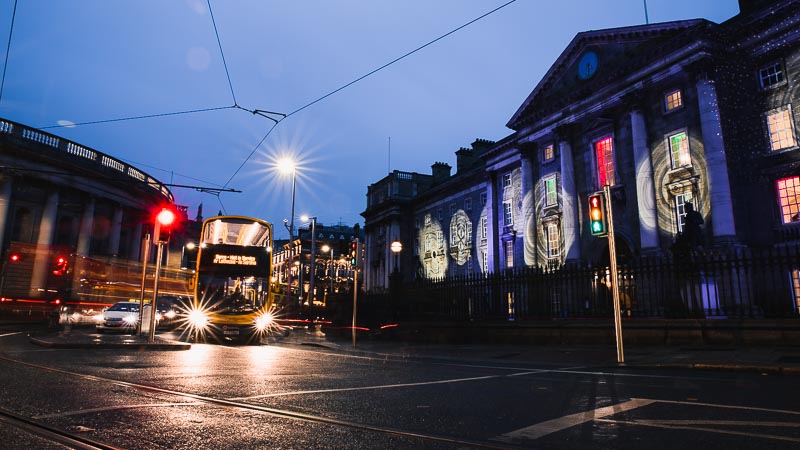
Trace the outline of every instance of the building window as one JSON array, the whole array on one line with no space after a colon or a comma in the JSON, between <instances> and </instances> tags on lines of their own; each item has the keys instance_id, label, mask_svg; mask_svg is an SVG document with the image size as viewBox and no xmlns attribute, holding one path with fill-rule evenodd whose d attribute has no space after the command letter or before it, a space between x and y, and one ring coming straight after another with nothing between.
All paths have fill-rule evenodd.
<instances>
[{"instance_id":1,"label":"building window","mask_svg":"<svg viewBox=\"0 0 800 450\"><path fill-rule=\"evenodd\" d=\"M450 216L454 215L456 211L457 207L456 204L451 204L449 207L450 212Z\"/></svg>"},{"instance_id":2,"label":"building window","mask_svg":"<svg viewBox=\"0 0 800 450\"><path fill-rule=\"evenodd\" d=\"M544 185L543 183L544 193L544 206L548 207L557 205L557 201L556 178L554 174L544 179Z\"/></svg>"},{"instance_id":3,"label":"building window","mask_svg":"<svg viewBox=\"0 0 800 450\"><path fill-rule=\"evenodd\" d=\"M485 205L487 201L487 194L485 193L481 193L480 196L480 201L482 205Z\"/></svg>"},{"instance_id":4,"label":"building window","mask_svg":"<svg viewBox=\"0 0 800 450\"><path fill-rule=\"evenodd\" d=\"M682 95L680 88L670 92L665 95L665 111L669 112L679 108L683 106Z\"/></svg>"},{"instance_id":5,"label":"building window","mask_svg":"<svg viewBox=\"0 0 800 450\"><path fill-rule=\"evenodd\" d=\"M794 305L793 309L796 314L800 314L800 269L793 269L791 272L792 289L794 301Z\"/></svg>"},{"instance_id":6,"label":"building window","mask_svg":"<svg viewBox=\"0 0 800 450\"><path fill-rule=\"evenodd\" d=\"M502 183L503 189L511 187L511 173L507 173L503 175Z\"/></svg>"},{"instance_id":7,"label":"building window","mask_svg":"<svg viewBox=\"0 0 800 450\"><path fill-rule=\"evenodd\" d=\"M482 216L481 221L481 239L485 241L487 238L487 218Z\"/></svg>"},{"instance_id":8,"label":"building window","mask_svg":"<svg viewBox=\"0 0 800 450\"><path fill-rule=\"evenodd\" d=\"M560 244L559 246L560 237L559 228L557 222L550 222L546 224L547 242L547 250L548 258L558 258L560 255Z\"/></svg>"},{"instance_id":9,"label":"building window","mask_svg":"<svg viewBox=\"0 0 800 450\"><path fill-rule=\"evenodd\" d=\"M511 201L506 201L503 203L504 213L504 225L507 226L512 226L513 224L513 214L512 212L513 210Z\"/></svg>"},{"instance_id":10,"label":"building window","mask_svg":"<svg viewBox=\"0 0 800 450\"><path fill-rule=\"evenodd\" d=\"M554 158L554 144L550 144L543 147L542 152L542 161L544 162L548 162L553 160Z\"/></svg>"},{"instance_id":11,"label":"building window","mask_svg":"<svg viewBox=\"0 0 800 450\"><path fill-rule=\"evenodd\" d=\"M686 132L679 132L681 133L674 134L668 137L668 146L670 154L671 168L674 169L681 167L691 166L691 161L688 138Z\"/></svg>"},{"instance_id":12,"label":"building window","mask_svg":"<svg viewBox=\"0 0 800 450\"><path fill-rule=\"evenodd\" d=\"M514 268L514 244L513 240L511 241L505 241L505 250L506 268Z\"/></svg>"},{"instance_id":13,"label":"building window","mask_svg":"<svg viewBox=\"0 0 800 450\"><path fill-rule=\"evenodd\" d=\"M784 82L785 79L782 66L780 62L774 63L760 69L759 72L759 79L762 88L767 88L775 86Z\"/></svg>"},{"instance_id":14,"label":"building window","mask_svg":"<svg viewBox=\"0 0 800 450\"><path fill-rule=\"evenodd\" d=\"M777 180L776 184L782 221L783 224L800 222L800 177L796 176Z\"/></svg>"},{"instance_id":15,"label":"building window","mask_svg":"<svg viewBox=\"0 0 800 450\"><path fill-rule=\"evenodd\" d=\"M464 210L468 212L472 211L472 199L470 198L466 198L464 201Z\"/></svg>"},{"instance_id":16,"label":"building window","mask_svg":"<svg viewBox=\"0 0 800 450\"><path fill-rule=\"evenodd\" d=\"M788 107L784 109L773 111L767 114L767 124L771 149L774 151L796 146L796 142L793 130L791 107Z\"/></svg>"},{"instance_id":17,"label":"building window","mask_svg":"<svg viewBox=\"0 0 800 450\"><path fill-rule=\"evenodd\" d=\"M482 268L484 273L487 273L488 271L488 252L483 252L482 257Z\"/></svg>"},{"instance_id":18,"label":"building window","mask_svg":"<svg viewBox=\"0 0 800 450\"><path fill-rule=\"evenodd\" d=\"M594 142L594 146L597 166L597 176L599 187L601 188L606 185L613 186L615 185L615 173L613 147L613 140L612 136L608 136Z\"/></svg>"},{"instance_id":19,"label":"building window","mask_svg":"<svg viewBox=\"0 0 800 450\"><path fill-rule=\"evenodd\" d=\"M685 223L687 212L685 206L686 203L691 203L693 207L695 206L693 200L691 192L684 192L686 193L675 195L675 204L678 228L678 232L681 233L684 231Z\"/></svg>"}]
</instances>

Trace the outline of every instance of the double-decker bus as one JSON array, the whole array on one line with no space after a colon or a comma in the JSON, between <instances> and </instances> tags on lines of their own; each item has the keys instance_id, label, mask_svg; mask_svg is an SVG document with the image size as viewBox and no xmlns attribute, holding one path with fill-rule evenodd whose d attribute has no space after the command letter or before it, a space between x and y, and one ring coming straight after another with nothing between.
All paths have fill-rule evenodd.
<instances>
[{"instance_id":1,"label":"double-decker bus","mask_svg":"<svg viewBox=\"0 0 800 450\"><path fill-rule=\"evenodd\" d=\"M272 310L274 297L271 280L272 246L272 225L264 220L241 216L217 216L205 220L202 225L200 241L198 248L193 301L187 317L187 330L195 340L229 340L252 341L267 333L273 322Z\"/></svg>"}]
</instances>

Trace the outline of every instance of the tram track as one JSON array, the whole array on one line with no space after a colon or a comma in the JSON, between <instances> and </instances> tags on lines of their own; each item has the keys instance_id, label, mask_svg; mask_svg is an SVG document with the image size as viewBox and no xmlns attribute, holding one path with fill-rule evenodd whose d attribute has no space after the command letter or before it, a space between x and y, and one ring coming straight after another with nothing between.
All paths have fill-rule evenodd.
<instances>
[{"instance_id":1,"label":"tram track","mask_svg":"<svg viewBox=\"0 0 800 450\"><path fill-rule=\"evenodd\" d=\"M20 416L4 409L0 408L0 423L8 426L12 426L39 437L54 443L61 444L75 449L88 450L118 450L120 448L86 438L80 435L57 429L43 424L37 421Z\"/></svg>"},{"instance_id":2,"label":"tram track","mask_svg":"<svg viewBox=\"0 0 800 450\"><path fill-rule=\"evenodd\" d=\"M284 409L273 408L240 401L217 398L147 384L137 383L62 369L0 356L1 361L33 368L44 371L75 377L83 380L107 383L147 392L171 395L192 399L198 402L231 408L257 412L283 418L377 433L381 434L475 448L502 449L513 449L518 447L504 443L490 441L467 439L451 436L437 434L416 432L383 426L367 424ZM50 432L54 433L54 438L60 434L65 439L74 438L77 446L73 447L80 449L88 448L109 449L117 448L83 438L64 431L48 427L33 420L24 418L10 413L6 414L0 408L0 420L18 420L21 426L27 423L32 427L31 432L38 430L42 433ZM97 445L86 447L79 445Z\"/></svg>"}]
</instances>

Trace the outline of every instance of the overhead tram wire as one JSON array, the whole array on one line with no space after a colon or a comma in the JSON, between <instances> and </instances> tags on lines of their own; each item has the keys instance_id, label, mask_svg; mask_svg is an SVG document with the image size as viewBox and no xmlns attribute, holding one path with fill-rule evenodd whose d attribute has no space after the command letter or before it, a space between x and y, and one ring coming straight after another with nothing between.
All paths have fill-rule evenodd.
<instances>
[{"instance_id":1,"label":"overhead tram wire","mask_svg":"<svg viewBox=\"0 0 800 450\"><path fill-rule=\"evenodd\" d=\"M516 0L511 0L452 30L434 39L375 69L336 89L308 103L277 120L267 116L264 116L275 122L237 169L224 185L228 185L272 132L280 122L341 91L374 74L431 45L492 14L516 2Z\"/></svg>"},{"instance_id":2,"label":"overhead tram wire","mask_svg":"<svg viewBox=\"0 0 800 450\"><path fill-rule=\"evenodd\" d=\"M17 0L15 0L12 14L7 47L7 50L5 54L4 69L3 67L2 79L0 82L0 102L2 99L2 95L4 84L7 66L10 55L10 50L13 30L17 5Z\"/></svg>"},{"instance_id":3,"label":"overhead tram wire","mask_svg":"<svg viewBox=\"0 0 800 450\"><path fill-rule=\"evenodd\" d=\"M230 75L224 54L219 36L218 28L217 28L210 0L207 0L207 4L211 19L219 49L225 72L229 86L234 105L234 107L238 107L238 105L234 91Z\"/></svg>"},{"instance_id":4,"label":"overhead tram wire","mask_svg":"<svg viewBox=\"0 0 800 450\"><path fill-rule=\"evenodd\" d=\"M237 108L234 104L230 106L215 107L164 113L136 116L92 121L75 123L36 127L36 128L41 130L57 128L69 128L77 126L100 124L145 119L171 116L206 112Z\"/></svg>"}]
</instances>

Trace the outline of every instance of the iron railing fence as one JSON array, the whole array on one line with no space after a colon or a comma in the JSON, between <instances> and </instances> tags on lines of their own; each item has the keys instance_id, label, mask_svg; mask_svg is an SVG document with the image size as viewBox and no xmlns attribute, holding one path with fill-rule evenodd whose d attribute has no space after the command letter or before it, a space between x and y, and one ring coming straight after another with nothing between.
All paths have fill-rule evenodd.
<instances>
[{"instance_id":1,"label":"iron railing fence","mask_svg":"<svg viewBox=\"0 0 800 450\"><path fill-rule=\"evenodd\" d=\"M769 249L733 248L641 257L619 264L618 277L621 307L623 316L649 318L800 318L800 246ZM358 307L374 321L399 320L523 320L565 318L609 318L613 310L609 268L566 263L557 267L526 267L485 275L476 275L437 280L417 280L405 283L397 291L361 295Z\"/></svg>"}]
</instances>

